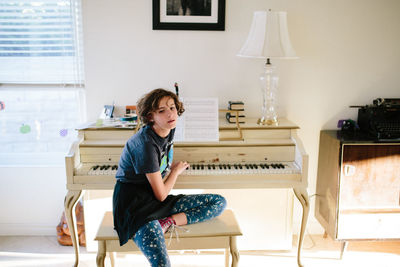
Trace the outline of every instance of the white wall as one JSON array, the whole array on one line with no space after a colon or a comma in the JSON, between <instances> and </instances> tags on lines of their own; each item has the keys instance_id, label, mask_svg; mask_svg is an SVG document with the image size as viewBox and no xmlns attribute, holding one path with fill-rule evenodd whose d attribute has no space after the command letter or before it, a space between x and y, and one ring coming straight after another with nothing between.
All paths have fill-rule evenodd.
<instances>
[{"instance_id":1,"label":"white wall","mask_svg":"<svg viewBox=\"0 0 400 267\"><path fill-rule=\"evenodd\" d=\"M6 167L0 168L0 235L56 235L56 227L59 223L64 207L63 203L66 192L65 179L65 166L57 166L55 167Z\"/></svg>"},{"instance_id":2,"label":"white wall","mask_svg":"<svg viewBox=\"0 0 400 267\"><path fill-rule=\"evenodd\" d=\"M220 108L225 108L228 100L241 99L245 101L247 116L258 116L261 103L261 95L257 79L264 62L235 57L246 38L251 22L253 11L263 9L286 10L292 43L300 60L274 61L280 69L279 113L302 127L299 134L310 157L309 174L309 195L315 194L319 133L321 129L334 129L338 119L356 118L356 111L348 106L369 104L376 97L400 97L400 33L400 1L396 0L269 0L226 0L226 30L221 32L199 31L152 31L152 1L146 0L83 0L85 60L88 120L95 120L103 105L115 101L116 105L134 104L139 97L149 90L158 87L173 88L173 82L179 82L182 96L218 96ZM12 171L1 168L0 173L0 190L7 193L0 196L1 205L0 230L3 224L25 224L56 225L63 207L65 180L63 172L50 169L42 171L47 174L46 183L42 181L43 173L33 171L28 178L21 179L29 169L16 169ZM46 196L46 201L32 203L32 192L37 196ZM319 228L315 219L311 218L310 230ZM53 187L59 189L54 194Z\"/></svg>"}]
</instances>

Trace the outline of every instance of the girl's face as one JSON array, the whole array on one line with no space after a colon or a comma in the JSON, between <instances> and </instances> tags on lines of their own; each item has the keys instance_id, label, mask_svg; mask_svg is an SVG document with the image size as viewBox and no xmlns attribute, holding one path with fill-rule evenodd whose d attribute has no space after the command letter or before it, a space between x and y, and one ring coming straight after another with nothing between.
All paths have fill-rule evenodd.
<instances>
[{"instance_id":1,"label":"girl's face","mask_svg":"<svg viewBox=\"0 0 400 267\"><path fill-rule=\"evenodd\" d=\"M170 130L175 128L176 126L178 116L176 107L173 98L165 96L160 100L158 109L150 113L151 119L154 123L152 127L157 134L162 137L166 137L169 134Z\"/></svg>"}]
</instances>

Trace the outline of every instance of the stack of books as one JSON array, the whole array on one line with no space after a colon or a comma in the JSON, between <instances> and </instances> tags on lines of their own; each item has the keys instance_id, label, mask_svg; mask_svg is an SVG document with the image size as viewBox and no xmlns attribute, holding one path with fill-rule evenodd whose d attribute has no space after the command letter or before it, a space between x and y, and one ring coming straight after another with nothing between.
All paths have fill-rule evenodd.
<instances>
[{"instance_id":1,"label":"stack of books","mask_svg":"<svg viewBox=\"0 0 400 267\"><path fill-rule=\"evenodd\" d=\"M230 111L226 113L226 118L229 123L236 123L236 118L238 115L238 119L239 123L243 123L245 122L244 107L244 103L241 101L229 101L228 104L228 110L230 110Z\"/></svg>"}]
</instances>

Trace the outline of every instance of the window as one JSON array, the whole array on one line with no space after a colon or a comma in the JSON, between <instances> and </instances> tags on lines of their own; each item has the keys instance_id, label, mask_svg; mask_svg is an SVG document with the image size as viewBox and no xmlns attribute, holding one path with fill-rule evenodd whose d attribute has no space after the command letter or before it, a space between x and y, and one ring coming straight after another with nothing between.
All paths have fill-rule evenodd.
<instances>
[{"instance_id":1,"label":"window","mask_svg":"<svg viewBox=\"0 0 400 267\"><path fill-rule=\"evenodd\" d=\"M81 4L79 0L46 0L36 1L14 0L0 0L0 148L0 165L47 165L62 164L66 153L71 143L76 137L75 127L84 120L83 103L84 98L83 79Z\"/></svg>"}]
</instances>

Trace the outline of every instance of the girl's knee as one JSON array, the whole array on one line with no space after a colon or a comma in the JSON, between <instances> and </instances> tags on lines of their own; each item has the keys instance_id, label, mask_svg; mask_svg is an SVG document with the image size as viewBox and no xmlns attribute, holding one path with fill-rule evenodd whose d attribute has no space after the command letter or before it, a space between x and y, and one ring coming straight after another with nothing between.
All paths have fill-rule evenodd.
<instances>
[{"instance_id":1,"label":"girl's knee","mask_svg":"<svg viewBox=\"0 0 400 267\"><path fill-rule=\"evenodd\" d=\"M220 205L225 207L227 203L226 198L221 195L217 194L216 197L217 195L217 200L220 204Z\"/></svg>"},{"instance_id":2,"label":"girl's knee","mask_svg":"<svg viewBox=\"0 0 400 267\"><path fill-rule=\"evenodd\" d=\"M227 201L226 200L222 195L216 194L215 197L215 206L216 204L218 211L219 209L218 215L220 215L225 209L227 205Z\"/></svg>"}]
</instances>

